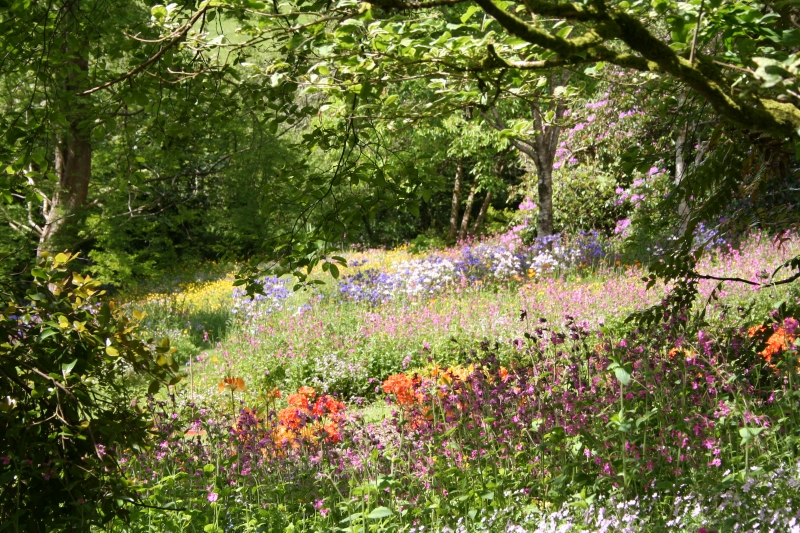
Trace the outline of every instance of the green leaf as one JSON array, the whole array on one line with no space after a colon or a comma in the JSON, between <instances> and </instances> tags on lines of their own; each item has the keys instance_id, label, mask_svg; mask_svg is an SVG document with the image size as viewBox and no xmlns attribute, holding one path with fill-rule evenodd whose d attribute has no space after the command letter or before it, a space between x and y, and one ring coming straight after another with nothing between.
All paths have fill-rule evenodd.
<instances>
[{"instance_id":1,"label":"green leaf","mask_svg":"<svg viewBox=\"0 0 800 533\"><path fill-rule=\"evenodd\" d=\"M75 366L78 360L76 359L71 362L66 364L62 364L62 374L65 376L69 374Z\"/></svg>"},{"instance_id":2,"label":"green leaf","mask_svg":"<svg viewBox=\"0 0 800 533\"><path fill-rule=\"evenodd\" d=\"M366 518L373 519L380 519L385 518L392 515L393 513L389 508L385 507L378 507L368 514Z\"/></svg>"},{"instance_id":3,"label":"green leaf","mask_svg":"<svg viewBox=\"0 0 800 533\"><path fill-rule=\"evenodd\" d=\"M155 19L160 21L165 19L168 13L166 8L162 5L157 5L151 8L151 14Z\"/></svg>"},{"instance_id":4,"label":"green leaf","mask_svg":"<svg viewBox=\"0 0 800 533\"><path fill-rule=\"evenodd\" d=\"M39 340L40 342L58 333L58 331L51 329L44 329L40 335L39 336Z\"/></svg>"},{"instance_id":5,"label":"green leaf","mask_svg":"<svg viewBox=\"0 0 800 533\"><path fill-rule=\"evenodd\" d=\"M764 427L744 427L739 429L739 433L742 438L742 444L745 444L757 436L763 431Z\"/></svg>"},{"instance_id":6,"label":"green leaf","mask_svg":"<svg viewBox=\"0 0 800 533\"><path fill-rule=\"evenodd\" d=\"M161 386L160 382L157 380L153 380L150 384L148 388L148 394L152 394L150 395L156 394L159 390Z\"/></svg>"},{"instance_id":7,"label":"green leaf","mask_svg":"<svg viewBox=\"0 0 800 533\"><path fill-rule=\"evenodd\" d=\"M470 5L467 10L460 18L461 22L465 24L466 24L473 15L479 11L480 11L480 7L479 7L475 5Z\"/></svg>"},{"instance_id":8,"label":"green leaf","mask_svg":"<svg viewBox=\"0 0 800 533\"><path fill-rule=\"evenodd\" d=\"M622 384L626 386L630 383L631 379L631 374L623 367L619 366L614 369L615 376Z\"/></svg>"},{"instance_id":9,"label":"green leaf","mask_svg":"<svg viewBox=\"0 0 800 533\"><path fill-rule=\"evenodd\" d=\"M107 355L114 357L118 357L119 353L117 349L113 346L108 346L106 347L106 351Z\"/></svg>"}]
</instances>

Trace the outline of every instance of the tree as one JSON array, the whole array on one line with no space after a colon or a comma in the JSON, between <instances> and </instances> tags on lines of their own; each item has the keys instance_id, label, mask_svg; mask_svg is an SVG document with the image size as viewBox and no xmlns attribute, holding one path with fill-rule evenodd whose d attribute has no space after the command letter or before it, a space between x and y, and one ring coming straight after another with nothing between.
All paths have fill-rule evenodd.
<instances>
[{"instance_id":1,"label":"tree","mask_svg":"<svg viewBox=\"0 0 800 533\"><path fill-rule=\"evenodd\" d=\"M564 92L568 74L561 68L559 72L549 72L546 79L543 92L528 97L528 106L533 127L524 135L510 136L510 143L534 163L537 174L537 192L538 204L537 237L546 237L554 234L553 191L553 169L564 117L567 107ZM483 116L487 123L499 131L504 132L511 131L506 122L502 119L496 105L488 112L484 112Z\"/></svg>"},{"instance_id":2,"label":"tree","mask_svg":"<svg viewBox=\"0 0 800 533\"><path fill-rule=\"evenodd\" d=\"M525 96L535 92L540 74L558 68L596 74L611 64L629 73L631 80L662 77L682 85L686 91L703 99L725 123L796 146L800 135L800 93L797 89L798 29L792 24L798 9L791 4L748 1L694 0L689 2L592 0L581 2L534 0L498 3L493 0L435 0L415 3L398 0L380 0L351 9L344 3L332 5L330 9L312 2L296 2L295 7L318 21L314 31L307 34L301 44L325 67L320 76L339 90L359 93L372 105L367 112L372 116L403 113L410 118L434 107L443 114L468 104L488 110L501 95ZM701 172L693 172L681 178L668 201L695 196L695 203L724 190L729 197L742 180L699 178ZM427 103L390 101L391 81L411 79L426 79L438 98ZM692 232L702 218L713 215L712 209L693 209L681 245L688 254ZM674 272L695 276L689 262ZM339 26L332 32L322 31L335 20ZM292 38L299 39L301 24ZM382 97L369 100L376 93Z\"/></svg>"},{"instance_id":3,"label":"tree","mask_svg":"<svg viewBox=\"0 0 800 533\"><path fill-rule=\"evenodd\" d=\"M4 59L1 71L5 82L3 128L6 133L0 151L4 166L13 178L4 189L27 204L27 218L9 220L19 231L26 231L36 236L38 253L76 244L78 223L91 197L93 152L112 133L118 121L141 115L154 117L169 100L180 100L186 85L183 81L205 79L219 69L207 63L202 69L211 74L183 76L187 65L203 59L182 51L190 29L199 24L199 35L206 31L205 6L183 18L175 7L156 6L151 13L144 5L117 1L62 0L54 2L4 2L0 8L0 46ZM166 36L160 37L161 29L166 29Z\"/></svg>"}]
</instances>

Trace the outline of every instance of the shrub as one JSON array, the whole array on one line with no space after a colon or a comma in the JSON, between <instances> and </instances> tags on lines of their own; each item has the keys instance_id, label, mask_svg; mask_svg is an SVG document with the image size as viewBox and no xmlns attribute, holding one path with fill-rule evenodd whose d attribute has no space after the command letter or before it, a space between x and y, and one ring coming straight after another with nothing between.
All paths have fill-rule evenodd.
<instances>
[{"instance_id":1,"label":"shrub","mask_svg":"<svg viewBox=\"0 0 800 533\"><path fill-rule=\"evenodd\" d=\"M152 379L148 392L155 394L163 383L178 383L172 349L166 339L155 346L136 337L141 314L132 320L107 303L99 304L99 282L69 271L69 264L76 257L68 254L44 255L32 271L33 281L25 296L3 293L0 326L0 435L0 523L9 530L30 532L88 530L88 525L105 522L125 513L124 502L136 499L118 467L121 451L148 443L148 421L141 409L131 402L132 372Z\"/></svg>"}]
</instances>

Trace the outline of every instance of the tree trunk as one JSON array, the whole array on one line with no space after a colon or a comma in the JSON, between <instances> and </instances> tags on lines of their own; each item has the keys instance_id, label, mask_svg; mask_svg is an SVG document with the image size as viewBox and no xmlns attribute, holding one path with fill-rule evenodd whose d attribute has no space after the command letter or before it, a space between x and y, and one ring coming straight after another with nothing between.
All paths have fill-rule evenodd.
<instances>
[{"instance_id":1,"label":"tree trunk","mask_svg":"<svg viewBox=\"0 0 800 533\"><path fill-rule=\"evenodd\" d=\"M687 169L688 149L687 145L689 128L687 121L678 125L675 135L675 176L674 183L677 188L686 176ZM689 220L689 208L685 198L681 198L678 209L679 221L679 231L682 236L686 232ZM686 99L685 94L682 93L678 99L679 110L684 106Z\"/></svg>"},{"instance_id":2,"label":"tree trunk","mask_svg":"<svg viewBox=\"0 0 800 533\"><path fill-rule=\"evenodd\" d=\"M554 230L552 193L553 189L552 183L553 167L561 129L557 122L546 124L544 117L549 110L554 112L553 118L557 121L563 118L566 108L564 101L555 97L555 87L559 76L561 84L565 84L570 74L566 70L562 70L560 74L550 73L548 87L548 94L542 98L536 98L529 104L534 124L534 138L511 138L510 143L520 152L524 154L533 162L536 169L539 212L537 223L537 238L552 235ZM496 108L492 108L492 114L483 113L484 117L489 124L501 131L508 129L499 114Z\"/></svg>"},{"instance_id":3,"label":"tree trunk","mask_svg":"<svg viewBox=\"0 0 800 533\"><path fill-rule=\"evenodd\" d=\"M470 189L466 202L461 224L459 235L459 239L463 239L467 237L468 234L469 222L474 201L476 191L478 184L476 179Z\"/></svg>"},{"instance_id":4,"label":"tree trunk","mask_svg":"<svg viewBox=\"0 0 800 533\"><path fill-rule=\"evenodd\" d=\"M45 221L39 243L38 252L53 251L53 247L58 245L58 238L70 220L85 203L88 197L88 188L91 175L91 143L87 136L74 124L70 124L69 129L63 134L59 136L55 156L55 168L58 179L57 186L52 198L43 207Z\"/></svg>"},{"instance_id":5,"label":"tree trunk","mask_svg":"<svg viewBox=\"0 0 800 533\"><path fill-rule=\"evenodd\" d=\"M367 216L363 214L361 218L365 229L370 245L373 245L375 241L373 232Z\"/></svg>"},{"instance_id":6,"label":"tree trunk","mask_svg":"<svg viewBox=\"0 0 800 533\"><path fill-rule=\"evenodd\" d=\"M472 229L472 234L477 235L485 219L487 212L491 202L492 196L492 191L488 191L484 200L482 204L479 212Z\"/></svg>"},{"instance_id":7,"label":"tree trunk","mask_svg":"<svg viewBox=\"0 0 800 533\"><path fill-rule=\"evenodd\" d=\"M552 162L548 165L537 165L538 181L537 179L538 203L539 210L537 222L537 237L545 237L553 234L553 212L552 193L553 189L552 182Z\"/></svg>"},{"instance_id":8,"label":"tree trunk","mask_svg":"<svg viewBox=\"0 0 800 533\"><path fill-rule=\"evenodd\" d=\"M76 0L64 6L64 42L75 45L66 44L62 50L64 61L64 75L59 84L59 93L56 97L67 122L66 128L56 134L56 145L54 158L57 183L51 198L43 202L43 215L45 220L36 253L51 251L65 243L59 242L67 226L74 221L76 214L87 202L91 170L92 147L91 142L91 124L86 102L76 95L86 84L89 72L88 59L88 46L79 22L80 0Z\"/></svg>"},{"instance_id":9,"label":"tree trunk","mask_svg":"<svg viewBox=\"0 0 800 533\"><path fill-rule=\"evenodd\" d=\"M452 199L449 229L447 237L448 241L452 242L456 240L458 228L458 218L463 182L463 159L459 158L458 160Z\"/></svg>"}]
</instances>

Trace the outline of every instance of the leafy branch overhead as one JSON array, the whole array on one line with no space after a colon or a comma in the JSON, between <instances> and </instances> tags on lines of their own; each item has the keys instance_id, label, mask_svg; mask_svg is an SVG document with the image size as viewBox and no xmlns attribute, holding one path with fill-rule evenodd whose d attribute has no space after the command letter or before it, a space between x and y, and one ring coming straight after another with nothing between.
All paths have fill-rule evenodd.
<instances>
[{"instance_id":1,"label":"leafy branch overhead","mask_svg":"<svg viewBox=\"0 0 800 533\"><path fill-rule=\"evenodd\" d=\"M797 92L797 67L800 57L794 50L800 37L798 28L786 24L780 12L761 12L767 8L760 2L723 2L719 0L685 3L667 2L630 2L611 2L604 0L591 0L584 3L527 0L521 4L488 0L460 0L414 3L390 0L377 0L374 4L390 10L426 9L441 5L475 4L511 34L555 56L531 65L543 68L560 65L576 65L602 62L637 71L666 74L682 82L705 98L719 115L743 127L761 131L777 138L797 138L800 127L800 96ZM526 63L501 60L499 66L524 68ZM575 23L571 30L578 35L571 38L561 23ZM495 50L489 47L488 55L498 58Z\"/></svg>"}]
</instances>

